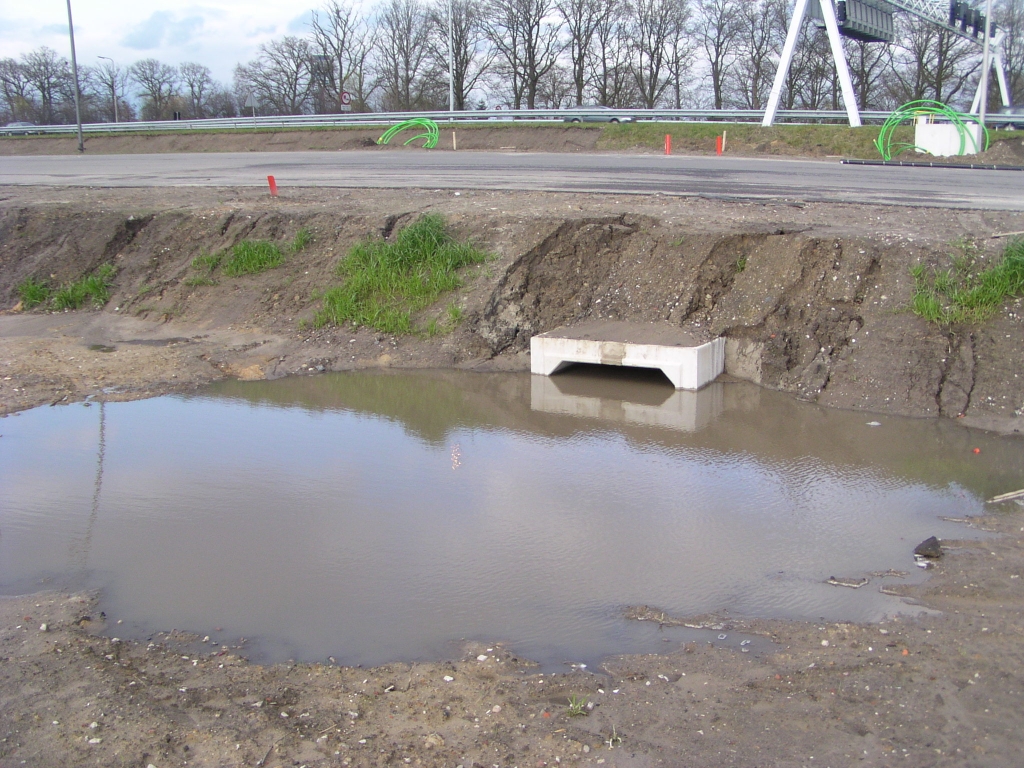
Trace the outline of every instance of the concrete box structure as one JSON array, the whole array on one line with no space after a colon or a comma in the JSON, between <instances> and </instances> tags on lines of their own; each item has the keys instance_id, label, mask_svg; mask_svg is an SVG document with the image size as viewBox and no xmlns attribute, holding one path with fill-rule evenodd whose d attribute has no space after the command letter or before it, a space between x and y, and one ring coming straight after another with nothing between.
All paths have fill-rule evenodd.
<instances>
[{"instance_id":1,"label":"concrete box structure","mask_svg":"<svg viewBox=\"0 0 1024 768\"><path fill-rule=\"evenodd\" d=\"M915 119L915 144L918 149L934 156L944 157L976 154L982 150L984 138L980 124L965 123L966 135L963 140L963 150L961 154L961 135L959 127L951 123L939 123L931 122L923 116Z\"/></svg>"},{"instance_id":2,"label":"concrete box structure","mask_svg":"<svg viewBox=\"0 0 1024 768\"><path fill-rule=\"evenodd\" d=\"M531 371L536 374L550 375L573 363L586 363L617 366L661 369L677 389L697 390L712 381L724 371L725 341L722 337L701 344L673 326L597 321L570 328L560 328L531 338Z\"/></svg>"}]
</instances>

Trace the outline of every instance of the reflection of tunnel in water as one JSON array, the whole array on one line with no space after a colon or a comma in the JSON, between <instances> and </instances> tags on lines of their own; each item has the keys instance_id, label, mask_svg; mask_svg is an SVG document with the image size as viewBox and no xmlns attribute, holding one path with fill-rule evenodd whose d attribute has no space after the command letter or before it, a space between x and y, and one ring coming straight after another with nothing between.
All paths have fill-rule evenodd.
<instances>
[{"instance_id":1,"label":"reflection of tunnel in water","mask_svg":"<svg viewBox=\"0 0 1024 768\"><path fill-rule=\"evenodd\" d=\"M723 384L713 383L698 391L676 390L660 371L623 370L591 365L575 365L552 377L537 375L531 376L531 410L616 422L648 425L688 432L697 431L711 424L723 411Z\"/></svg>"}]
</instances>

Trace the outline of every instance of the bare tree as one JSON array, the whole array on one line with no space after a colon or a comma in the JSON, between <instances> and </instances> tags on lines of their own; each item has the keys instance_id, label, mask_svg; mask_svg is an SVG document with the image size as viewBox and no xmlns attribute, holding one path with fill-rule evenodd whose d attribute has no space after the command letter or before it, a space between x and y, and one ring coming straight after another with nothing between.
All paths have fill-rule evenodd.
<instances>
[{"instance_id":1,"label":"bare tree","mask_svg":"<svg viewBox=\"0 0 1024 768\"><path fill-rule=\"evenodd\" d=\"M566 67L556 63L545 75L538 84L537 99L538 108L553 109L561 109L575 104L574 84L571 71Z\"/></svg>"},{"instance_id":2,"label":"bare tree","mask_svg":"<svg viewBox=\"0 0 1024 768\"><path fill-rule=\"evenodd\" d=\"M882 109L887 103L884 88L887 73L891 65L892 49L888 44L853 40L848 38L843 41L859 109Z\"/></svg>"},{"instance_id":3,"label":"bare tree","mask_svg":"<svg viewBox=\"0 0 1024 768\"><path fill-rule=\"evenodd\" d=\"M508 76L513 108L535 108L540 81L554 67L563 48L559 26L548 21L552 11L551 0L487 0L485 7L484 28L502 63L503 74Z\"/></svg>"},{"instance_id":4,"label":"bare tree","mask_svg":"<svg viewBox=\"0 0 1024 768\"><path fill-rule=\"evenodd\" d=\"M145 120L162 120L169 119L178 93L179 78L177 69L152 58L148 58L137 62L130 67L131 78L141 88L137 95L142 101L141 117Z\"/></svg>"},{"instance_id":5,"label":"bare tree","mask_svg":"<svg viewBox=\"0 0 1024 768\"><path fill-rule=\"evenodd\" d=\"M736 100L742 108L761 109L766 105L775 71L773 56L779 54L787 32L786 0L752 0L742 6L737 23L736 56L733 74Z\"/></svg>"},{"instance_id":6,"label":"bare tree","mask_svg":"<svg viewBox=\"0 0 1024 768\"><path fill-rule=\"evenodd\" d=\"M246 65L238 65L235 70L235 92L242 94L251 94L264 113L280 115L294 115L307 113L312 85L310 74L311 50L308 40L291 36L285 37L260 46L257 58Z\"/></svg>"},{"instance_id":7,"label":"bare tree","mask_svg":"<svg viewBox=\"0 0 1024 768\"><path fill-rule=\"evenodd\" d=\"M42 124L53 124L63 122L61 106L65 95L71 93L73 88L69 62L50 48L44 46L22 56L21 67L24 77L35 93L36 99L35 121Z\"/></svg>"},{"instance_id":8,"label":"bare tree","mask_svg":"<svg viewBox=\"0 0 1024 768\"><path fill-rule=\"evenodd\" d=\"M210 118L235 117L239 115L239 106L233 94L228 89L219 84L209 95L206 104L206 115Z\"/></svg>"},{"instance_id":9,"label":"bare tree","mask_svg":"<svg viewBox=\"0 0 1024 768\"><path fill-rule=\"evenodd\" d=\"M466 109L471 93L483 80L489 71L495 56L493 49L488 46L482 23L480 0L439 0L430 11L432 30L428 43L435 70L447 74L449 66L449 12L451 12L452 50L454 57L452 69L455 101L455 109L461 111Z\"/></svg>"},{"instance_id":10,"label":"bare tree","mask_svg":"<svg viewBox=\"0 0 1024 768\"><path fill-rule=\"evenodd\" d=\"M888 78L890 93L898 103L921 99L931 99L950 104L965 93L966 88L981 66L976 46L947 30L920 19L903 20L899 47L892 57Z\"/></svg>"},{"instance_id":11,"label":"bare tree","mask_svg":"<svg viewBox=\"0 0 1024 768\"><path fill-rule=\"evenodd\" d=\"M26 121L33 116L35 109L30 83L22 65L12 58L0 59L0 93L6 113L6 120Z\"/></svg>"},{"instance_id":12,"label":"bare tree","mask_svg":"<svg viewBox=\"0 0 1024 768\"><path fill-rule=\"evenodd\" d=\"M432 86L429 57L428 38L430 29L426 8L417 0L390 0L380 9L377 22L379 75L382 83L384 109L391 111L407 111L426 108L435 104L429 103L428 94Z\"/></svg>"},{"instance_id":13,"label":"bare tree","mask_svg":"<svg viewBox=\"0 0 1024 768\"><path fill-rule=\"evenodd\" d=\"M720 109L724 106L726 84L740 31L744 9L738 0L699 0L696 27L697 36L708 65L708 75L711 81L714 109ZM762 9L754 7L760 4L751 1L746 12L758 14Z\"/></svg>"},{"instance_id":14,"label":"bare tree","mask_svg":"<svg viewBox=\"0 0 1024 768\"><path fill-rule=\"evenodd\" d=\"M314 11L311 24L314 49L317 55L328 57L331 65L322 70L320 83L337 109L341 109L343 94L348 92L352 111L365 111L376 87L369 73L369 59L376 42L376 29L371 29L365 18L357 14L351 5L346 5L336 0L328 0L322 11Z\"/></svg>"},{"instance_id":15,"label":"bare tree","mask_svg":"<svg viewBox=\"0 0 1024 768\"><path fill-rule=\"evenodd\" d=\"M630 67L630 45L624 17L625 5L613 2L609 4L611 11L610 15L600 20L595 28L592 46L593 54L591 65L593 69L590 78L597 104L604 106L619 107L633 106L635 99L635 88Z\"/></svg>"},{"instance_id":16,"label":"bare tree","mask_svg":"<svg viewBox=\"0 0 1024 768\"><path fill-rule=\"evenodd\" d=\"M631 71L639 94L641 105L646 108L654 108L672 83L671 74L671 44L684 33L687 14L687 0L633 0L630 6Z\"/></svg>"},{"instance_id":17,"label":"bare tree","mask_svg":"<svg viewBox=\"0 0 1024 768\"><path fill-rule=\"evenodd\" d=\"M217 86L208 67L194 62L184 62L179 67L181 79L187 89L188 107L189 117L197 119L208 117L208 102L211 94Z\"/></svg>"},{"instance_id":18,"label":"bare tree","mask_svg":"<svg viewBox=\"0 0 1024 768\"><path fill-rule=\"evenodd\" d=\"M597 28L617 13L616 3L605 0L557 0L556 7L564 22L569 38L567 47L571 62L571 76L575 94L575 106L582 106L584 101L584 92L591 69L590 60L593 55L593 42Z\"/></svg>"},{"instance_id":19,"label":"bare tree","mask_svg":"<svg viewBox=\"0 0 1024 768\"><path fill-rule=\"evenodd\" d=\"M98 88L102 93L102 100L107 102L107 116L111 121L128 120L132 110L126 100L125 95L131 78L128 70L112 60L107 60L92 69L91 74Z\"/></svg>"}]
</instances>

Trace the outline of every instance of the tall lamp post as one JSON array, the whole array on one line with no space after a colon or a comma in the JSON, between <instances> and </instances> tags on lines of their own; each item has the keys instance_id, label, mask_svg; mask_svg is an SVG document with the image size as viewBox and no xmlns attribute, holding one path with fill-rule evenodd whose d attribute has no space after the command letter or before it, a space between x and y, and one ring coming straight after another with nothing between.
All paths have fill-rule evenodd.
<instances>
[{"instance_id":1,"label":"tall lamp post","mask_svg":"<svg viewBox=\"0 0 1024 768\"><path fill-rule=\"evenodd\" d=\"M449 68L449 100L450 112L455 112L454 66L454 43L453 38L454 22L453 18L454 12L454 0L449 0L448 38Z\"/></svg>"},{"instance_id":2,"label":"tall lamp post","mask_svg":"<svg viewBox=\"0 0 1024 768\"><path fill-rule=\"evenodd\" d=\"M982 133L984 130L986 116L988 93L989 76L992 64L990 57L990 44L992 0L986 0L985 21L982 70L980 88L979 121L982 127Z\"/></svg>"},{"instance_id":3,"label":"tall lamp post","mask_svg":"<svg viewBox=\"0 0 1024 768\"><path fill-rule=\"evenodd\" d=\"M78 152L84 152L84 144L82 128L80 101L80 91L75 48L72 15L71 4L70 0L67 0L67 7L69 26L69 32L71 52L72 73L74 81L74 97L76 114L78 145Z\"/></svg>"},{"instance_id":4,"label":"tall lamp post","mask_svg":"<svg viewBox=\"0 0 1024 768\"><path fill-rule=\"evenodd\" d=\"M116 125L119 122L117 98L115 86L115 80L116 74L114 69L116 65L112 58L103 56L97 56L98 59L106 60L111 62L110 78L110 84L113 106L114 121Z\"/></svg>"}]
</instances>

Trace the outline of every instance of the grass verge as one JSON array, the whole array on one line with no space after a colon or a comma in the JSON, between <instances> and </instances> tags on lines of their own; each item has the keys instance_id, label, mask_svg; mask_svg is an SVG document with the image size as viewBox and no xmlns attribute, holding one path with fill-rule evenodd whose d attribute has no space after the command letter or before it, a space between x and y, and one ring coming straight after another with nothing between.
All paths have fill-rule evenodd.
<instances>
[{"instance_id":1,"label":"grass verge","mask_svg":"<svg viewBox=\"0 0 1024 768\"><path fill-rule=\"evenodd\" d=\"M791 155L834 156L863 159L879 159L879 154L873 143L879 132L878 126L867 126L856 128L840 125L779 125L768 127L745 123L698 123L644 122L606 126L598 143L600 149L622 150L637 147L643 147L658 150L663 148L665 134L672 135L673 151L683 152L692 151L715 152L715 138L727 131L726 152ZM895 134L901 140L913 141L913 127L900 126Z\"/></svg>"},{"instance_id":2,"label":"grass verge","mask_svg":"<svg viewBox=\"0 0 1024 768\"><path fill-rule=\"evenodd\" d=\"M107 303L110 297L110 290L115 272L115 268L111 265L103 265L90 275L83 277L77 281L65 284L55 291L50 300L51 307L56 311L78 309L87 303L100 307Z\"/></svg>"},{"instance_id":3,"label":"grass verge","mask_svg":"<svg viewBox=\"0 0 1024 768\"><path fill-rule=\"evenodd\" d=\"M469 244L456 241L447 234L443 217L428 213L398 233L393 242L370 240L355 245L337 266L337 274L345 279L343 284L329 289L323 294L323 304L314 321L316 328L331 324L340 325L347 321L357 325L366 325L387 333L405 334L413 331L412 314L434 303L440 295L462 286L462 281L457 272L463 266L483 262L488 255ZM448 321L455 324L462 313L456 308L448 311ZM439 332L436 322L427 331Z\"/></svg>"},{"instance_id":4,"label":"grass verge","mask_svg":"<svg viewBox=\"0 0 1024 768\"><path fill-rule=\"evenodd\" d=\"M911 311L928 321L944 326L960 324L978 324L991 317L1007 297L1024 295L1024 240L1018 240L1008 245L999 261L980 268L980 253L972 243L959 243L959 253L953 256L951 266L945 270L918 265L910 270L915 283L910 306Z\"/></svg>"}]
</instances>

